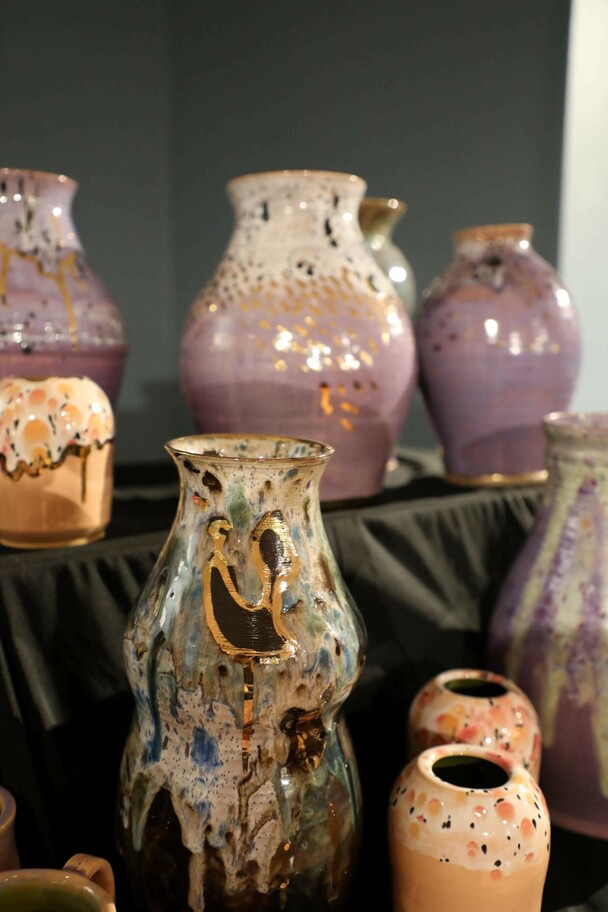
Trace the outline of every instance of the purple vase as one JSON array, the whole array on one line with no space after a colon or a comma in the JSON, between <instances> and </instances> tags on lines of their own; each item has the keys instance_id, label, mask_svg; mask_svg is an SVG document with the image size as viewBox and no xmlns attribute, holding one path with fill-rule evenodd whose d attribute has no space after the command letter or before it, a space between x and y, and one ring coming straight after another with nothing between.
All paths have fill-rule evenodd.
<instances>
[{"instance_id":1,"label":"purple vase","mask_svg":"<svg viewBox=\"0 0 608 912\"><path fill-rule=\"evenodd\" d=\"M193 305L181 341L181 374L184 394L200 432L283 435L312 438L332 444L336 452L320 486L323 501L338 501L373 496L381 490L386 462L405 419L416 377L415 348L411 324L392 286L367 249L357 220L358 209L366 184L354 175L309 171L288 171L249 175L229 182L227 190L237 218L230 244L215 275Z\"/></svg>"},{"instance_id":2,"label":"purple vase","mask_svg":"<svg viewBox=\"0 0 608 912\"><path fill-rule=\"evenodd\" d=\"M0 376L88 376L102 387L113 403L117 397L127 350L125 330L120 313L101 282L91 271L71 218L71 206L77 183L63 175L3 168L0 174Z\"/></svg>"},{"instance_id":3,"label":"purple vase","mask_svg":"<svg viewBox=\"0 0 608 912\"><path fill-rule=\"evenodd\" d=\"M491 623L489 642L489 664L493 669L514 679L531 699L540 717L543 746L541 785L549 803L552 820L558 825L595 837L608 838L608 595L606 583L606 557L608 542L608 415L562 413L546 416L548 484L537 520L503 587Z\"/></svg>"},{"instance_id":4,"label":"purple vase","mask_svg":"<svg viewBox=\"0 0 608 912\"><path fill-rule=\"evenodd\" d=\"M455 232L455 255L443 273L434 280L422 299L416 330L421 368L421 384L430 416L443 449L447 478L455 483L484 485L528 483L545 479L542 419L547 413L567 409L574 390L580 362L580 331L571 298L552 267L535 252L531 244L532 226L523 224L476 227Z\"/></svg>"}]
</instances>

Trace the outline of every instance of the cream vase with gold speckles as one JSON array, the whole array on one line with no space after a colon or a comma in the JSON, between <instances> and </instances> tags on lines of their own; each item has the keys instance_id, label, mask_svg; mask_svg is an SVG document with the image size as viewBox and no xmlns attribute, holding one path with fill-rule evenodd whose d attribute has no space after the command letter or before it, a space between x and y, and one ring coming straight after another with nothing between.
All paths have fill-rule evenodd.
<instances>
[{"instance_id":1,"label":"cream vase with gold speckles","mask_svg":"<svg viewBox=\"0 0 608 912\"><path fill-rule=\"evenodd\" d=\"M539 912L550 853L550 821L544 798L532 776L521 766L513 765L511 760L481 747L459 744L451 744L425 750L403 770L394 785L389 804L389 840L393 878L393 904L394 912L515 912Z\"/></svg>"},{"instance_id":2,"label":"cream vase with gold speckles","mask_svg":"<svg viewBox=\"0 0 608 912\"><path fill-rule=\"evenodd\" d=\"M367 185L355 175L316 171L280 171L238 177L228 184L228 194L235 211L235 228L227 250L215 274L194 303L183 333L181 348L181 380L188 405L200 432L228 432L301 436L325 441L334 447L336 453L321 483L322 501L340 501L374 496L381 490L386 462L405 420L416 379L416 358L412 326L392 285L371 256L358 223L358 208Z\"/></svg>"}]
</instances>

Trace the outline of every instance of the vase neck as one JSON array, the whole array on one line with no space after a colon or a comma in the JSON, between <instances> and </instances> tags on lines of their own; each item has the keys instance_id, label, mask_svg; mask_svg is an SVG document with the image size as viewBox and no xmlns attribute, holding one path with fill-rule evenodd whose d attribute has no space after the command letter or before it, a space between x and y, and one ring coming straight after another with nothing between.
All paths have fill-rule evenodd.
<instances>
[{"instance_id":1,"label":"vase neck","mask_svg":"<svg viewBox=\"0 0 608 912\"><path fill-rule=\"evenodd\" d=\"M532 251L533 226L523 223L516 223L512 224L477 226L456 231L453 236L454 245L456 252L466 255L475 255L492 250L510 249L520 254Z\"/></svg>"},{"instance_id":2,"label":"vase neck","mask_svg":"<svg viewBox=\"0 0 608 912\"><path fill-rule=\"evenodd\" d=\"M50 248L57 249L82 250L72 219L71 206L78 184L63 175L58 175L9 169L0 169L0 243L24 253L40 252Z\"/></svg>"},{"instance_id":3,"label":"vase neck","mask_svg":"<svg viewBox=\"0 0 608 912\"><path fill-rule=\"evenodd\" d=\"M362 231L366 239L372 242L372 246L380 245L391 240L395 226L405 213L407 207L404 202L394 199L386 199L365 197L361 203L359 214L359 220Z\"/></svg>"},{"instance_id":4,"label":"vase neck","mask_svg":"<svg viewBox=\"0 0 608 912\"><path fill-rule=\"evenodd\" d=\"M235 224L231 244L248 248L304 244L308 246L333 247L345 246L362 240L358 219L359 205L365 189L365 183L355 176L328 172L272 172L267 174L246 176L230 182L227 189L235 214Z\"/></svg>"},{"instance_id":5,"label":"vase neck","mask_svg":"<svg viewBox=\"0 0 608 912\"><path fill-rule=\"evenodd\" d=\"M546 460L549 471L550 490L553 490L557 485L578 486L586 479L593 477L595 485L601 485L605 490L608 486L608 414L576 413L556 413L546 417L544 425L548 443Z\"/></svg>"}]
</instances>

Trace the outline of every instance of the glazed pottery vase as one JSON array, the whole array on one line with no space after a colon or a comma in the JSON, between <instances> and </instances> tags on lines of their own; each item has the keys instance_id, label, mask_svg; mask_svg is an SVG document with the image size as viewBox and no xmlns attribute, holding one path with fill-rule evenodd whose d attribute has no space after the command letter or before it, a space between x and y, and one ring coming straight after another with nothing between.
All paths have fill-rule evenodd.
<instances>
[{"instance_id":1,"label":"glazed pottery vase","mask_svg":"<svg viewBox=\"0 0 608 912\"><path fill-rule=\"evenodd\" d=\"M530 701L520 688L507 678L486 670L454 669L439 674L426 684L417 694L411 704L409 715L409 739L410 755L414 756L428 748L442 744L457 742L481 746L506 755L516 764L524 767L538 781L541 755L541 741L539 721L535 710Z\"/></svg>"},{"instance_id":2,"label":"glazed pottery vase","mask_svg":"<svg viewBox=\"0 0 608 912\"><path fill-rule=\"evenodd\" d=\"M506 757L477 746L452 744L425 750L402 771L392 791L389 807L389 842L393 879L393 907L396 912L469 912L481 910L498 912L540 912L550 850L550 821L544 798L533 777Z\"/></svg>"},{"instance_id":3,"label":"glazed pottery vase","mask_svg":"<svg viewBox=\"0 0 608 912\"><path fill-rule=\"evenodd\" d=\"M114 875L110 864L104 859L80 853L72 857L61 870L49 869L25 869L0 872L0 912L68 912L116 912Z\"/></svg>"},{"instance_id":4,"label":"glazed pottery vase","mask_svg":"<svg viewBox=\"0 0 608 912\"><path fill-rule=\"evenodd\" d=\"M549 478L543 501L531 533L505 581L491 621L489 663L517 681L533 701L540 717L543 746L542 785L555 824L595 837L608 839L608 596L606 580L606 553L608 521L608 414L565 414L548 415L545 424L548 440L547 462Z\"/></svg>"},{"instance_id":5,"label":"glazed pottery vase","mask_svg":"<svg viewBox=\"0 0 608 912\"><path fill-rule=\"evenodd\" d=\"M12 870L19 867L19 860L15 837L15 827L16 807L14 797L5 789L0 786L0 872L7 870Z\"/></svg>"},{"instance_id":6,"label":"glazed pottery vase","mask_svg":"<svg viewBox=\"0 0 608 912\"><path fill-rule=\"evenodd\" d=\"M102 388L87 377L53 377L37 380L5 376L0 382L0 544L23 548L44 548L87 543L102 538L111 515L114 420L110 403Z\"/></svg>"},{"instance_id":7,"label":"glazed pottery vase","mask_svg":"<svg viewBox=\"0 0 608 912\"><path fill-rule=\"evenodd\" d=\"M382 270L387 275L400 298L407 313L412 315L416 304L416 287L414 274L411 265L399 247L394 243L392 235L396 225L406 212L407 206L405 202L392 198L363 197L359 211L359 220L362 232L374 258Z\"/></svg>"},{"instance_id":8,"label":"glazed pottery vase","mask_svg":"<svg viewBox=\"0 0 608 912\"><path fill-rule=\"evenodd\" d=\"M339 909L345 898L359 837L360 793L353 751L339 711L362 669L365 636L362 622L344 586L324 532L316 486L332 450L324 444L292 439L219 435L176 439L167 445L180 473L181 496L173 529L139 601L125 636L127 671L136 702L136 716L124 752L121 779L122 846L134 893L148 912L213 912L217 910Z\"/></svg>"},{"instance_id":9,"label":"glazed pottery vase","mask_svg":"<svg viewBox=\"0 0 608 912\"><path fill-rule=\"evenodd\" d=\"M567 409L574 389L580 361L580 335L576 313L569 295L553 269L532 249L532 226L522 224L478 227L455 232L455 256L441 275L430 286L422 298L416 329L421 368L421 384L428 410L443 449L447 478L456 483L475 485L500 485L533 483L545 480L543 416L551 411Z\"/></svg>"},{"instance_id":10,"label":"glazed pottery vase","mask_svg":"<svg viewBox=\"0 0 608 912\"><path fill-rule=\"evenodd\" d=\"M404 422L416 379L415 346L411 324L391 284L372 257L359 228L357 212L366 184L354 175L327 172L290 171L248 175L229 182L228 193L236 214L235 228L226 253L213 279L196 300L186 323L181 346L181 379L188 405L199 431L302 436L325 441L336 449L321 485L321 500L338 501L369 497L380 493L387 459Z\"/></svg>"},{"instance_id":11,"label":"glazed pottery vase","mask_svg":"<svg viewBox=\"0 0 608 912\"><path fill-rule=\"evenodd\" d=\"M88 375L102 387L113 403L117 397L127 351L124 322L102 283L91 270L71 218L71 206L77 183L63 175L3 168L0 174L0 377L10 375L35 377Z\"/></svg>"}]
</instances>

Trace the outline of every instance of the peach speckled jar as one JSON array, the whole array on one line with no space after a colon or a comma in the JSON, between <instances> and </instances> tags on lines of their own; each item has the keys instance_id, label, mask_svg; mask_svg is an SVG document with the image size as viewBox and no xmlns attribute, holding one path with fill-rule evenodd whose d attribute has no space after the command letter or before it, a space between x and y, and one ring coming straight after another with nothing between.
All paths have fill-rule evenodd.
<instances>
[{"instance_id":1,"label":"peach speckled jar","mask_svg":"<svg viewBox=\"0 0 608 912\"><path fill-rule=\"evenodd\" d=\"M540 723L533 705L521 689L509 679L489 671L472 669L454 669L439 674L425 685L418 693L411 704L409 716L409 736L410 754L414 756L427 748L453 742L458 742L481 746L507 755L513 762L523 765L538 781L541 755Z\"/></svg>"},{"instance_id":2,"label":"peach speckled jar","mask_svg":"<svg viewBox=\"0 0 608 912\"><path fill-rule=\"evenodd\" d=\"M101 388L89 378L82 377L34 379L8 377L0 380L0 543L14 547L39 548L85 543L102 537L110 518L112 490L112 464L114 421L110 402Z\"/></svg>"},{"instance_id":3,"label":"peach speckled jar","mask_svg":"<svg viewBox=\"0 0 608 912\"><path fill-rule=\"evenodd\" d=\"M481 912L539 912L550 852L550 821L544 798L536 782L523 767L515 766L505 757L479 747L451 744L425 750L402 771L392 791L389 809L389 838L393 876L394 912Z\"/></svg>"}]
</instances>

